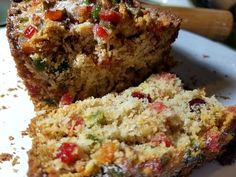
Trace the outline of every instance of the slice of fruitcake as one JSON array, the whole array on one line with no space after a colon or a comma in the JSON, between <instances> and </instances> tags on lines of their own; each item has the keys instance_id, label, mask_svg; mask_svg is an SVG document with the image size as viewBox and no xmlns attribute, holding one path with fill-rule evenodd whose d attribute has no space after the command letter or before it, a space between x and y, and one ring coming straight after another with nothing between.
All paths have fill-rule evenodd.
<instances>
[{"instance_id":1,"label":"slice of fruitcake","mask_svg":"<svg viewBox=\"0 0 236 177\"><path fill-rule=\"evenodd\" d=\"M193 168L202 164L206 161L215 159L224 149L225 145L229 143L235 135L235 131L236 107L223 107L214 97L208 98L203 90L198 90L188 91L183 89L181 82L175 75L167 73L163 73L158 75L153 75L137 87L133 87L126 90L119 94L113 93L100 98L91 98L80 101L70 105L66 105L50 113L40 115L33 119L29 127L30 134L33 139L33 144L32 148L29 152L29 171L27 175L37 177L50 177L54 176L69 177L86 177L90 176L119 177L130 177L153 176L164 177L185 176L189 174Z\"/></svg>"},{"instance_id":2,"label":"slice of fruitcake","mask_svg":"<svg viewBox=\"0 0 236 177\"><path fill-rule=\"evenodd\" d=\"M69 104L79 99L83 99L89 96L99 97L112 91L120 91L128 87L141 82L146 78L160 65L160 61L168 58L171 44L176 38L180 24L180 19L171 14L155 10L141 8L137 1L133 0L22 0L13 0L9 13L7 31L12 54L15 60L19 76L22 78L35 105L39 104L46 105Z\"/></svg>"}]
</instances>

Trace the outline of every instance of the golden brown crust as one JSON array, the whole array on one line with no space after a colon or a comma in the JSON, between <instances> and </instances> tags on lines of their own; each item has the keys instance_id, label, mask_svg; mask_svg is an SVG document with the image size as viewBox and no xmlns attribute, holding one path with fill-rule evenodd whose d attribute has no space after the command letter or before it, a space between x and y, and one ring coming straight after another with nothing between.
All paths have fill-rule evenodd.
<instances>
[{"instance_id":1,"label":"golden brown crust","mask_svg":"<svg viewBox=\"0 0 236 177\"><path fill-rule=\"evenodd\" d=\"M9 11L7 23L7 34L9 41L12 54L16 63L18 74L23 80L27 88L33 102L37 110L41 109L43 106L46 110L50 107L57 106L61 98L67 91L76 99L83 99L89 96L94 96L99 97L113 90L120 91L132 85L136 85L146 78L149 74L155 71L161 60L169 57L170 48L170 44L174 41L177 36L181 20L172 14L159 11L140 19L136 18L137 24L132 24L135 22L124 21L122 25L116 28L121 31L122 35L118 34L125 39L120 41L116 39L112 42L116 43L123 42L127 48L125 52L119 52L119 50L124 51L124 48L113 46L114 50L105 52L106 54L114 53L113 59L114 63L109 66L106 64L101 66L99 63L104 62L104 56L100 58L100 55L104 55L105 49L101 48L104 44L95 46L96 51L91 50L91 47L84 47L85 52L83 53L78 52L76 55L69 50L63 53L68 53L62 57L66 58L68 55L74 60L78 60L78 64L83 58L85 54L88 62L82 66L69 66L72 71L69 71L75 76L57 76L51 71L58 69L51 65L47 67L51 69L41 74L34 71L29 54L22 52L22 44L20 44L22 32L18 32L18 27L15 20L22 13L22 9L27 8L27 6L20 9L19 4L13 2ZM121 58L127 58L131 53L135 54L137 58L143 58L138 52L138 50L143 50L140 44L133 41L139 41L139 32L136 34L133 32L140 30L141 26L144 26L150 22L146 29L147 33L143 34L148 40L153 40L144 45L150 45L150 48L145 55L145 57L150 58L147 61L136 66L128 64ZM59 30L58 23L52 23L47 20L43 19L49 25L45 25L46 29L41 32L45 34L44 36L36 36L35 39L30 40L31 47L34 47L39 40L45 40L45 36L53 40L55 34L53 31L54 28ZM71 42L68 42L67 46L62 46L59 48L65 48L69 46L79 49L72 43L78 43L78 36L73 36L76 31L71 34L66 31L65 32ZM38 48L41 44L42 49L50 49L51 41L43 41L44 43L37 44ZM120 9L127 20L131 14L126 8ZM94 64L89 61L92 53L99 53L98 56L92 56ZM118 68L127 68L127 71L119 73ZM60 52L55 52L55 55L60 58L54 60L61 60ZM130 30L121 26L130 25ZM136 29L132 30L135 25L141 25ZM79 59L74 58L77 54L80 55ZM43 54L43 57L52 55L50 54ZM53 59L47 58L43 60L51 61ZM157 45L151 50L151 45ZM85 72L89 72L84 77L83 73ZM65 44L67 39L62 38ZM152 14L156 20L151 19ZM87 79L83 79L89 75L91 76ZM98 82L96 76L101 80ZM155 36L148 36L149 33ZM98 74L94 73L99 70ZM146 13L150 13L148 9ZM155 37L157 41L153 41ZM55 67L59 67L57 63ZM140 74L140 70L142 70L142 74ZM130 61L131 63L137 61ZM66 78L70 81L68 82L65 78ZM34 52L38 55L37 51ZM62 28L68 28L66 26ZM90 46L90 44L85 45Z\"/></svg>"}]
</instances>

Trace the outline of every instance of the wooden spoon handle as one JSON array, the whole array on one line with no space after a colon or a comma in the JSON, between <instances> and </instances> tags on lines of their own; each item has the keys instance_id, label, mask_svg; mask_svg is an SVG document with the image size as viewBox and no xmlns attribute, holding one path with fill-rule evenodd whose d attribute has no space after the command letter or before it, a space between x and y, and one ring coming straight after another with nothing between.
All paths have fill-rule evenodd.
<instances>
[{"instance_id":1,"label":"wooden spoon handle","mask_svg":"<svg viewBox=\"0 0 236 177\"><path fill-rule=\"evenodd\" d=\"M161 6L149 4L141 4L146 7L153 8L155 8L163 10L171 11L178 16L181 17L183 21L182 20L181 28L184 29L188 30L192 32L197 33L206 37L216 40L225 40L230 34L232 30L233 26L233 16L229 11L223 10L217 10L201 8L191 8L179 7Z\"/></svg>"}]
</instances>

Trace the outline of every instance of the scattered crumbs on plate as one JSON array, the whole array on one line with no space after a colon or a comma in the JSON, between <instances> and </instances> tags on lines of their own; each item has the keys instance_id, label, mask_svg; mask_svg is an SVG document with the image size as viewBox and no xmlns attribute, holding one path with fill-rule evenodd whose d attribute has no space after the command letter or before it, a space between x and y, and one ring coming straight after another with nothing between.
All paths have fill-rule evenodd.
<instances>
[{"instance_id":1,"label":"scattered crumbs on plate","mask_svg":"<svg viewBox=\"0 0 236 177\"><path fill-rule=\"evenodd\" d=\"M216 97L221 99L228 100L230 99L230 97L221 95L216 95Z\"/></svg>"},{"instance_id":2,"label":"scattered crumbs on plate","mask_svg":"<svg viewBox=\"0 0 236 177\"><path fill-rule=\"evenodd\" d=\"M5 97L5 94L1 94L0 97L1 98Z\"/></svg>"},{"instance_id":3,"label":"scattered crumbs on plate","mask_svg":"<svg viewBox=\"0 0 236 177\"><path fill-rule=\"evenodd\" d=\"M4 162L5 161L10 161L12 159L13 155L9 153L1 153L0 156L0 163Z\"/></svg>"},{"instance_id":4,"label":"scattered crumbs on plate","mask_svg":"<svg viewBox=\"0 0 236 177\"><path fill-rule=\"evenodd\" d=\"M8 88L9 93L10 92L15 91L18 89L16 88Z\"/></svg>"},{"instance_id":5,"label":"scattered crumbs on plate","mask_svg":"<svg viewBox=\"0 0 236 177\"><path fill-rule=\"evenodd\" d=\"M21 147L22 150L25 150L25 147Z\"/></svg>"},{"instance_id":6,"label":"scattered crumbs on plate","mask_svg":"<svg viewBox=\"0 0 236 177\"><path fill-rule=\"evenodd\" d=\"M4 106L0 106L0 110L4 110L8 108L7 107L3 105Z\"/></svg>"},{"instance_id":7,"label":"scattered crumbs on plate","mask_svg":"<svg viewBox=\"0 0 236 177\"><path fill-rule=\"evenodd\" d=\"M21 131L21 134L23 137L28 135L28 131L26 129L25 131Z\"/></svg>"},{"instance_id":8,"label":"scattered crumbs on plate","mask_svg":"<svg viewBox=\"0 0 236 177\"><path fill-rule=\"evenodd\" d=\"M12 166L15 166L16 164L20 164L19 159L21 158L19 156L15 156L12 162Z\"/></svg>"},{"instance_id":9,"label":"scattered crumbs on plate","mask_svg":"<svg viewBox=\"0 0 236 177\"><path fill-rule=\"evenodd\" d=\"M13 172L16 173L20 170L17 169L13 169Z\"/></svg>"},{"instance_id":10,"label":"scattered crumbs on plate","mask_svg":"<svg viewBox=\"0 0 236 177\"><path fill-rule=\"evenodd\" d=\"M11 142L10 144L11 146L15 145L15 143Z\"/></svg>"},{"instance_id":11,"label":"scattered crumbs on plate","mask_svg":"<svg viewBox=\"0 0 236 177\"><path fill-rule=\"evenodd\" d=\"M205 54L202 55L204 59L210 58L210 56Z\"/></svg>"},{"instance_id":12,"label":"scattered crumbs on plate","mask_svg":"<svg viewBox=\"0 0 236 177\"><path fill-rule=\"evenodd\" d=\"M23 89L23 87L17 84L17 88L22 89Z\"/></svg>"},{"instance_id":13,"label":"scattered crumbs on plate","mask_svg":"<svg viewBox=\"0 0 236 177\"><path fill-rule=\"evenodd\" d=\"M10 141L13 141L15 138L12 136L10 136L8 137Z\"/></svg>"}]
</instances>

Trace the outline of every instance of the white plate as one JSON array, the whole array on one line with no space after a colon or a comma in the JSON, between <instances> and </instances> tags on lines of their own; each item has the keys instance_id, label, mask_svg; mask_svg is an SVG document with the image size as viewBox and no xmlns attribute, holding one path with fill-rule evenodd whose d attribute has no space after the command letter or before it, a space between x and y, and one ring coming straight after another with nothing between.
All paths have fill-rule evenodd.
<instances>
[{"instance_id":1,"label":"white plate","mask_svg":"<svg viewBox=\"0 0 236 177\"><path fill-rule=\"evenodd\" d=\"M189 32L181 31L179 36L174 45L173 54L176 59L183 62L181 65L177 66L174 70L189 86L192 83L191 78L197 79L197 86L205 86L209 94L216 94L214 95L229 97L229 99L220 99L225 105L236 104L236 52L220 44L190 33ZM1 52L0 59L0 94L10 94L3 97L0 96L0 108L4 105L8 108L0 111L0 152L16 153L14 156L18 155L20 164L16 164L13 168L10 162L5 162L0 165L0 176L22 177L26 176L27 168L27 157L26 150L22 150L22 146L27 149L31 146L31 140L27 137L22 138L21 131L25 130L30 120L34 116L33 107L24 89L20 89L8 91L9 88L17 88L17 85L23 87L21 83L17 83L20 79L16 76L16 72L13 60L10 53L6 37L5 36L5 29L0 29L0 48ZM203 177L235 177L236 171L236 165L233 165L225 167L219 166L215 161L194 172L192 177L197 177L201 175ZM13 141L9 141L9 136L13 136L15 138ZM16 174L13 169L19 170ZM15 94L19 97L14 97ZM12 146L11 143L15 143Z\"/></svg>"}]
</instances>

